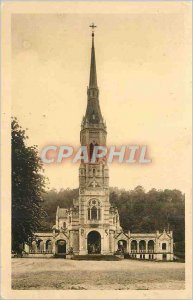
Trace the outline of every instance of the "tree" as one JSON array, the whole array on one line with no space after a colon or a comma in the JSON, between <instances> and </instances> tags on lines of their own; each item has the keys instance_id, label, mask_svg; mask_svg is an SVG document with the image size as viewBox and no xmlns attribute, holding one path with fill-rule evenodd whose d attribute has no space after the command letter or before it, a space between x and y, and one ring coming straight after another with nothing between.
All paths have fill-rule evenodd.
<instances>
[{"instance_id":1,"label":"tree","mask_svg":"<svg viewBox=\"0 0 193 300\"><path fill-rule=\"evenodd\" d=\"M45 178L43 175L43 170L41 161L38 155L36 146L32 146L28 147L26 144L27 137L24 130L20 127L16 118L13 118L11 126L12 140L12 250L17 252L20 251L20 245L24 243L28 243L30 238L33 237L33 233L39 229L40 222L44 215L44 212L41 206L42 198L42 193L44 192L45 182Z\"/></svg>"}]
</instances>

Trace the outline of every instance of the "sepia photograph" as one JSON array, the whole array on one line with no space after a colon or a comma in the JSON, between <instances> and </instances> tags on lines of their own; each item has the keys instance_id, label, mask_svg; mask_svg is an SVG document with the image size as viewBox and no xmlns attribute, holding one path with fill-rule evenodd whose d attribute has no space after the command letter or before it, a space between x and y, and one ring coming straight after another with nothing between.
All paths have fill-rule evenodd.
<instances>
[{"instance_id":1,"label":"sepia photograph","mask_svg":"<svg viewBox=\"0 0 193 300\"><path fill-rule=\"evenodd\" d=\"M192 212L191 191L192 111L191 92L191 3L187 1L144 1L112 2L88 1L23 3L15 2L2 4L2 123L1 169L2 173L1 218L1 275L2 296L6 299L39 299L190 299L192 292Z\"/></svg>"}]
</instances>

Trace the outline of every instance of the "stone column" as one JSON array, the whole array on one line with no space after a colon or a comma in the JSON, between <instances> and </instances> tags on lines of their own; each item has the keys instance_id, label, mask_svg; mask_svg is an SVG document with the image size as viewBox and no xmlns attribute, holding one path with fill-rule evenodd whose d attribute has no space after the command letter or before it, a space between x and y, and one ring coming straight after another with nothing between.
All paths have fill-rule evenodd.
<instances>
[{"instance_id":1,"label":"stone column","mask_svg":"<svg viewBox=\"0 0 193 300\"><path fill-rule=\"evenodd\" d=\"M113 238L113 234L112 230L109 234L109 250L112 254L114 251L114 245Z\"/></svg>"},{"instance_id":2,"label":"stone column","mask_svg":"<svg viewBox=\"0 0 193 300\"><path fill-rule=\"evenodd\" d=\"M55 256L56 253L56 249L55 238L52 242L52 251Z\"/></svg>"},{"instance_id":3,"label":"stone column","mask_svg":"<svg viewBox=\"0 0 193 300\"><path fill-rule=\"evenodd\" d=\"M101 243L103 239L103 249L102 247L103 251L103 254L109 254L109 230L107 229L105 229L103 233L103 236L101 236Z\"/></svg>"},{"instance_id":4,"label":"stone column","mask_svg":"<svg viewBox=\"0 0 193 300\"><path fill-rule=\"evenodd\" d=\"M131 242L129 238L128 240L127 250L130 254L131 252Z\"/></svg>"},{"instance_id":5,"label":"stone column","mask_svg":"<svg viewBox=\"0 0 193 300\"><path fill-rule=\"evenodd\" d=\"M172 254L173 252L173 237L170 242L170 250Z\"/></svg>"},{"instance_id":6,"label":"stone column","mask_svg":"<svg viewBox=\"0 0 193 300\"><path fill-rule=\"evenodd\" d=\"M79 253L80 255L84 255L87 254L87 238L85 237L86 233L85 234L85 229L81 228L79 230Z\"/></svg>"},{"instance_id":7,"label":"stone column","mask_svg":"<svg viewBox=\"0 0 193 300\"><path fill-rule=\"evenodd\" d=\"M139 253L139 241L137 239L137 253Z\"/></svg>"},{"instance_id":8,"label":"stone column","mask_svg":"<svg viewBox=\"0 0 193 300\"><path fill-rule=\"evenodd\" d=\"M146 242L146 245L145 250L147 254L148 252L148 241L144 241Z\"/></svg>"},{"instance_id":9,"label":"stone column","mask_svg":"<svg viewBox=\"0 0 193 300\"><path fill-rule=\"evenodd\" d=\"M46 241L43 241L43 251L46 252Z\"/></svg>"},{"instance_id":10,"label":"stone column","mask_svg":"<svg viewBox=\"0 0 193 300\"><path fill-rule=\"evenodd\" d=\"M73 234L71 230L69 232L68 248L67 251L71 246L72 248L73 242Z\"/></svg>"},{"instance_id":11,"label":"stone column","mask_svg":"<svg viewBox=\"0 0 193 300\"><path fill-rule=\"evenodd\" d=\"M37 243L35 241L34 252L37 253L38 251Z\"/></svg>"},{"instance_id":12,"label":"stone column","mask_svg":"<svg viewBox=\"0 0 193 300\"><path fill-rule=\"evenodd\" d=\"M104 238L104 233L105 235L104 230L101 234L100 232L101 238L101 254L104 254L105 252Z\"/></svg>"},{"instance_id":13,"label":"stone column","mask_svg":"<svg viewBox=\"0 0 193 300\"><path fill-rule=\"evenodd\" d=\"M115 236L112 236L115 238L113 238L114 252L118 251L117 250L117 239L116 241Z\"/></svg>"},{"instance_id":14,"label":"stone column","mask_svg":"<svg viewBox=\"0 0 193 300\"><path fill-rule=\"evenodd\" d=\"M154 250L155 253L159 252L159 240L156 238L154 246L155 249Z\"/></svg>"}]
</instances>

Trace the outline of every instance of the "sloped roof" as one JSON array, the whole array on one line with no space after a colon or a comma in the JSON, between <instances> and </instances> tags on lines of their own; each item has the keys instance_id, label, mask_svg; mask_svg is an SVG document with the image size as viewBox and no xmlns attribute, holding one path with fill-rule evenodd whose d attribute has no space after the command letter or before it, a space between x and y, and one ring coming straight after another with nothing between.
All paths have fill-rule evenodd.
<instances>
[{"instance_id":1,"label":"sloped roof","mask_svg":"<svg viewBox=\"0 0 193 300\"><path fill-rule=\"evenodd\" d=\"M96 65L95 56L94 39L94 32L92 35L92 40L91 57L90 73L89 88L97 88L97 80Z\"/></svg>"},{"instance_id":2,"label":"sloped roof","mask_svg":"<svg viewBox=\"0 0 193 300\"><path fill-rule=\"evenodd\" d=\"M127 240L129 238L127 234L122 231L116 235L115 238L115 239L120 238L125 238L126 236Z\"/></svg>"},{"instance_id":3,"label":"sloped roof","mask_svg":"<svg viewBox=\"0 0 193 300\"><path fill-rule=\"evenodd\" d=\"M171 235L169 233L164 230L163 233L160 234L158 238L162 240L167 239L165 240L170 239L171 239Z\"/></svg>"}]
</instances>

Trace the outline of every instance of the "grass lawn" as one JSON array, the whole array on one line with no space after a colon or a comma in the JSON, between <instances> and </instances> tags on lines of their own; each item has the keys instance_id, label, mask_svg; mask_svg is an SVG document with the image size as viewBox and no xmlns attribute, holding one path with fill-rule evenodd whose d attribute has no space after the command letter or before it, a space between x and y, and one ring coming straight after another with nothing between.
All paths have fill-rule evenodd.
<instances>
[{"instance_id":1,"label":"grass lawn","mask_svg":"<svg viewBox=\"0 0 193 300\"><path fill-rule=\"evenodd\" d=\"M12 288L21 290L32 289L82 289L89 290L100 289L117 290L128 289L132 290L143 289L147 290L156 289L185 289L185 263L163 262L141 261L133 260L111 261L76 261L63 259L21 258L12 258Z\"/></svg>"}]
</instances>

